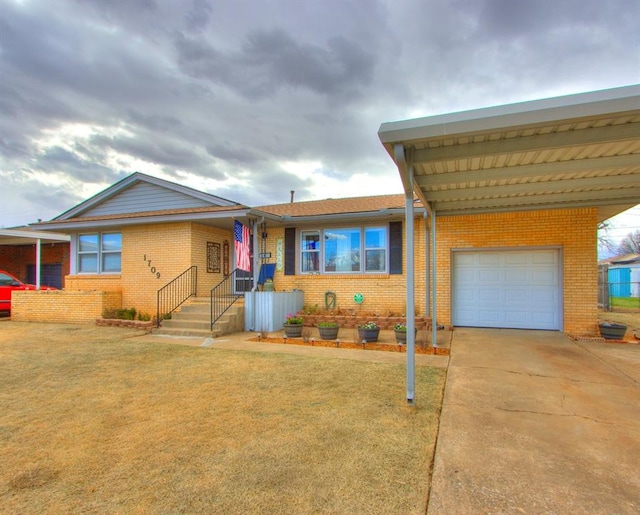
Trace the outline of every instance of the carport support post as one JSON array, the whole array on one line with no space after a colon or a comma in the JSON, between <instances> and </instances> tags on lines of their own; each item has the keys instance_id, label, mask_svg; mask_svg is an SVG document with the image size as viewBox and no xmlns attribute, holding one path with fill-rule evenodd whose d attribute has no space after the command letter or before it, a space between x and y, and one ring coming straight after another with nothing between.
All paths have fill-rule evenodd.
<instances>
[{"instance_id":1,"label":"carport support post","mask_svg":"<svg viewBox=\"0 0 640 515\"><path fill-rule=\"evenodd\" d=\"M36 241L36 256L35 275L36 289L40 291L41 281L41 240L38 238Z\"/></svg>"},{"instance_id":2,"label":"carport support post","mask_svg":"<svg viewBox=\"0 0 640 515\"><path fill-rule=\"evenodd\" d=\"M406 257L407 276L406 281L406 323L407 327L406 342L406 390L407 404L414 405L415 389L415 319L414 278L415 274L414 255L414 242L413 191L405 192L405 226L407 246ZM413 178L412 167L410 167L411 183Z\"/></svg>"},{"instance_id":3,"label":"carport support post","mask_svg":"<svg viewBox=\"0 0 640 515\"><path fill-rule=\"evenodd\" d=\"M434 208L431 214L431 243L432 263L431 267L432 281L432 288L431 293L432 297L431 308L432 342L434 353L437 346L437 329L436 311L437 313L436 304L436 276L437 278L436 269L436 212Z\"/></svg>"}]
</instances>

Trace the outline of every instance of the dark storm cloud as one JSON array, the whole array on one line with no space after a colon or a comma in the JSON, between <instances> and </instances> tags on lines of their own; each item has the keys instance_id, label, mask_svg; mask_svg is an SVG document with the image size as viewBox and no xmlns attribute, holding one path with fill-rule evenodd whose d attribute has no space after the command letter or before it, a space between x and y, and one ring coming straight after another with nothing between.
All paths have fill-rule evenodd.
<instances>
[{"instance_id":1,"label":"dark storm cloud","mask_svg":"<svg viewBox=\"0 0 640 515\"><path fill-rule=\"evenodd\" d=\"M254 165L262 160L257 153L250 148L232 142L227 140L222 140L206 145L206 151L211 156L224 161L246 165Z\"/></svg>"},{"instance_id":2,"label":"dark storm cloud","mask_svg":"<svg viewBox=\"0 0 640 515\"><path fill-rule=\"evenodd\" d=\"M81 159L75 154L61 147L51 147L41 154L37 162L37 170L47 172L61 172L66 173L83 182L90 183L102 184L106 182L116 182L118 173L107 167Z\"/></svg>"},{"instance_id":3,"label":"dark storm cloud","mask_svg":"<svg viewBox=\"0 0 640 515\"><path fill-rule=\"evenodd\" d=\"M268 97L282 88L300 88L322 95L341 97L362 94L373 75L374 57L357 43L344 38L335 38L327 42L325 46L298 43L282 29L250 33L239 52L225 55L201 38L189 38L181 34L177 35L175 43L180 65L187 74L225 84L233 90L241 92L248 97Z\"/></svg>"},{"instance_id":4,"label":"dark storm cloud","mask_svg":"<svg viewBox=\"0 0 640 515\"><path fill-rule=\"evenodd\" d=\"M155 137L140 138L136 137L115 137L95 136L90 139L91 145L113 150L119 153L158 164L181 169L197 168L205 164L204 158L199 155L196 148L189 146L186 142L178 143L169 138L163 138L156 133Z\"/></svg>"},{"instance_id":5,"label":"dark storm cloud","mask_svg":"<svg viewBox=\"0 0 640 515\"><path fill-rule=\"evenodd\" d=\"M347 183L355 173L367 178L358 186L343 189L343 195L387 193L397 173L375 134L381 122L640 82L640 3L634 0L539 0L406 0L344 0L259 2L254 0L51 0L0 0L0 226L21 224L21 215L47 219L74 206L90 184L96 192L135 170L184 182L193 177L220 196L252 205L287 202L292 188L298 200L335 196L324 184ZM296 175L283 170L284 162L307 166L306 174ZM56 202L34 202L35 197L55 191ZM43 183L43 171L60 181L59 187Z\"/></svg>"}]
</instances>

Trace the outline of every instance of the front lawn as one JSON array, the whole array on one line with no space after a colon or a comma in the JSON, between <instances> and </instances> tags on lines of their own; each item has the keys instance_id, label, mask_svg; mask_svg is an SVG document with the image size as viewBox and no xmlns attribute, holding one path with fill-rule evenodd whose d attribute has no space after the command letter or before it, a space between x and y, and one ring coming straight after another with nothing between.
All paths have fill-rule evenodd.
<instances>
[{"instance_id":1,"label":"front lawn","mask_svg":"<svg viewBox=\"0 0 640 515\"><path fill-rule=\"evenodd\" d=\"M136 341L136 330L102 327L4 322L0 322L0 461L0 504L4 513L417 513L425 511L445 371L426 367L416 367L417 407L406 406L404 365L281 354L255 353Z\"/></svg>"}]
</instances>

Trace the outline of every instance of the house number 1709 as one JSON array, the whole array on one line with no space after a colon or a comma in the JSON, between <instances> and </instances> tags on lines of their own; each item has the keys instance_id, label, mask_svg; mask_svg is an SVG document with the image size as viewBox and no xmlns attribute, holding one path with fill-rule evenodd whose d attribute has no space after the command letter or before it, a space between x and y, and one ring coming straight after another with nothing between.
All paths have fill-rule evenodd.
<instances>
[{"instance_id":1,"label":"house number 1709","mask_svg":"<svg viewBox=\"0 0 640 515\"><path fill-rule=\"evenodd\" d=\"M158 280L161 276L160 272L158 271L157 270L155 266L152 266L152 261L151 259L147 259L147 255L145 254L144 253L143 259L147 264L151 272L151 273L155 275Z\"/></svg>"}]
</instances>

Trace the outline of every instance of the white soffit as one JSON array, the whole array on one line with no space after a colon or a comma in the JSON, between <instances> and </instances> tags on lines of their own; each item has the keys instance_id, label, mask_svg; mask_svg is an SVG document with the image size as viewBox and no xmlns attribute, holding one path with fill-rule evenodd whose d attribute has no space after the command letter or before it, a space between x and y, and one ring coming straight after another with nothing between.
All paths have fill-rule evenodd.
<instances>
[{"instance_id":1,"label":"white soffit","mask_svg":"<svg viewBox=\"0 0 640 515\"><path fill-rule=\"evenodd\" d=\"M600 220L604 220L640 203L640 84L620 88L404 121L382 123L378 133L381 141L393 159L395 145L403 145L408 164L413 164L415 186L440 216L491 212L584 207L598 207Z\"/></svg>"}]
</instances>

